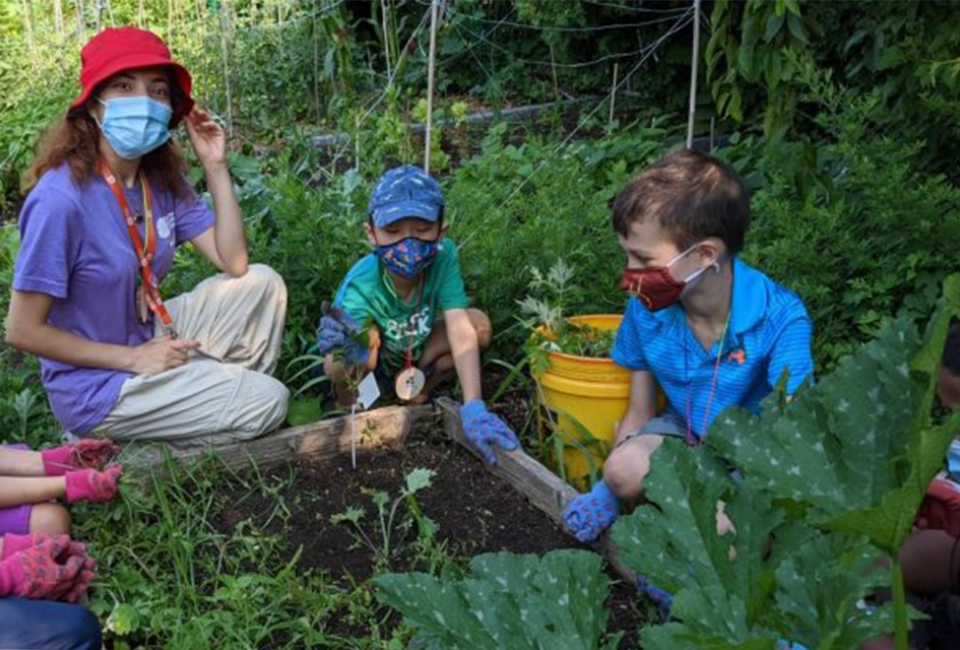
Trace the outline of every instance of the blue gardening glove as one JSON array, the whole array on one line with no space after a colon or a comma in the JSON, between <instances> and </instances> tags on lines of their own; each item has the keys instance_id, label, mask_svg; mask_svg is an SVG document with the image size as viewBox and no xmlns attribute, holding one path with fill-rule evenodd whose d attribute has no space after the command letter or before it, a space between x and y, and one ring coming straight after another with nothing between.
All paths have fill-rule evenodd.
<instances>
[{"instance_id":1,"label":"blue gardening glove","mask_svg":"<svg viewBox=\"0 0 960 650\"><path fill-rule=\"evenodd\" d=\"M369 358L370 350L352 340L352 336L360 332L360 327L354 319L342 309L333 307L321 318L317 333L318 342L317 347L320 355L326 355L337 349L343 349L345 362L352 365L365 365Z\"/></svg>"},{"instance_id":2,"label":"blue gardening glove","mask_svg":"<svg viewBox=\"0 0 960 650\"><path fill-rule=\"evenodd\" d=\"M492 467L497 465L497 458L491 445L496 445L506 450L514 450L519 446L519 442L513 430L497 416L490 413L483 400L475 399L463 405L460 410L464 432L468 441Z\"/></svg>"},{"instance_id":3,"label":"blue gardening glove","mask_svg":"<svg viewBox=\"0 0 960 650\"><path fill-rule=\"evenodd\" d=\"M567 530L579 541L584 543L593 541L599 537L607 527L611 525L618 515L619 500L602 480L595 484L591 492L577 496L567 505L563 515Z\"/></svg>"},{"instance_id":4,"label":"blue gardening glove","mask_svg":"<svg viewBox=\"0 0 960 650\"><path fill-rule=\"evenodd\" d=\"M659 612L663 621L668 621L673 600L672 594L650 582L646 576L637 572L636 581L638 590L645 594L652 602L658 606Z\"/></svg>"}]
</instances>

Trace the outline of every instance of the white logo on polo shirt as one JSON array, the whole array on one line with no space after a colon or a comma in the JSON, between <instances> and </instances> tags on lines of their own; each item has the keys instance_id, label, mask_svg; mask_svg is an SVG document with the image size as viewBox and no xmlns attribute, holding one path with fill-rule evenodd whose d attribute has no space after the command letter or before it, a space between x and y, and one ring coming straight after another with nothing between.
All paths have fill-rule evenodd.
<instances>
[{"instance_id":1,"label":"white logo on polo shirt","mask_svg":"<svg viewBox=\"0 0 960 650\"><path fill-rule=\"evenodd\" d=\"M169 239L174 231L175 229L175 220L174 213L172 212L161 217L157 223L157 232L159 236L164 239Z\"/></svg>"}]
</instances>

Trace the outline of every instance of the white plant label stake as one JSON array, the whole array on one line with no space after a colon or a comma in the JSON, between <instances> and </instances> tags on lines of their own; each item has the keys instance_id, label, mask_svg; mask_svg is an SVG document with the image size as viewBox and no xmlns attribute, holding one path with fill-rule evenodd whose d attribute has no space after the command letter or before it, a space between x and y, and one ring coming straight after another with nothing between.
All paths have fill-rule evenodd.
<instances>
[{"instance_id":1,"label":"white plant label stake","mask_svg":"<svg viewBox=\"0 0 960 650\"><path fill-rule=\"evenodd\" d=\"M368 409L374 404L381 394L374 373L370 372L359 385L357 398L351 409L351 460L353 469L357 468L356 456L357 440L356 417L358 406L364 410Z\"/></svg>"}]
</instances>

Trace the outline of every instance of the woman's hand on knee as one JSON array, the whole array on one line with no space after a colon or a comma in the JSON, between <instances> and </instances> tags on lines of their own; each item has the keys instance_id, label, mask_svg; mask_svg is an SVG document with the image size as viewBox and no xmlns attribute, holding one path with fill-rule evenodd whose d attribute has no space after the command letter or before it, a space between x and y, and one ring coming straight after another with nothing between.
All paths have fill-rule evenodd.
<instances>
[{"instance_id":1,"label":"woman's hand on knee","mask_svg":"<svg viewBox=\"0 0 960 650\"><path fill-rule=\"evenodd\" d=\"M170 369L184 365L189 360L189 351L198 349L202 346L198 341L175 339L168 335L155 338L141 345L131 348L131 358L127 368L136 375L142 375L149 376L158 374Z\"/></svg>"}]
</instances>

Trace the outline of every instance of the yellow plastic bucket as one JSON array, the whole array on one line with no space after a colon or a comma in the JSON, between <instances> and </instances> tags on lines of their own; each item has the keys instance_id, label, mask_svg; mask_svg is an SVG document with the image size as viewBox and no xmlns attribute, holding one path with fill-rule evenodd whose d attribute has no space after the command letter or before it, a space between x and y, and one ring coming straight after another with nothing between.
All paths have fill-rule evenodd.
<instances>
[{"instance_id":1,"label":"yellow plastic bucket","mask_svg":"<svg viewBox=\"0 0 960 650\"><path fill-rule=\"evenodd\" d=\"M556 414L556 423L565 446L563 462L567 478L581 488L585 488L591 465L599 471L616 437L616 426L625 414L628 405L630 386L630 372L616 365L610 358L590 358L555 352L549 352L550 367L538 380L545 406ZM604 331L617 330L622 319L622 315L585 315L567 319L571 323L588 326ZM604 445L588 444L589 438L583 433L583 429Z\"/></svg>"}]
</instances>

